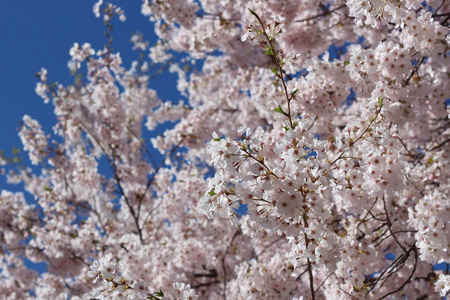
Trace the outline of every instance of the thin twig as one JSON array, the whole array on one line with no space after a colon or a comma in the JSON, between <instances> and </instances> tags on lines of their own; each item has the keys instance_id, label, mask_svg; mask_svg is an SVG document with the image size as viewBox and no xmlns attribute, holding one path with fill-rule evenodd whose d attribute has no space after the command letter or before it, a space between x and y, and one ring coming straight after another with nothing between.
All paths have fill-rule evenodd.
<instances>
[{"instance_id":1,"label":"thin twig","mask_svg":"<svg viewBox=\"0 0 450 300\"><path fill-rule=\"evenodd\" d=\"M255 257L255 259L259 259L257 258L261 255L273 245L277 243L279 241L285 237L284 233L283 235L279 237L273 241L267 246L258 254Z\"/></svg>"},{"instance_id":2,"label":"thin twig","mask_svg":"<svg viewBox=\"0 0 450 300\"><path fill-rule=\"evenodd\" d=\"M447 143L450 142L450 138L449 138L446 140L434 147L427 151L433 151L443 146Z\"/></svg>"},{"instance_id":3,"label":"thin twig","mask_svg":"<svg viewBox=\"0 0 450 300\"><path fill-rule=\"evenodd\" d=\"M273 38L269 37L265 29L265 28L264 24L260 18L257 14L254 14L254 15L262 26L262 34L264 35L268 42L270 46L270 51L272 52L273 58L277 67L278 72L277 76L281 80L285 94L287 99L288 111L288 112L284 114L288 117L291 129L292 129L296 128L292 121L291 114L291 108L290 103L294 96L293 95L289 96L287 88L287 86L284 79L282 67L280 62L278 56L277 52L273 43Z\"/></svg>"},{"instance_id":4,"label":"thin twig","mask_svg":"<svg viewBox=\"0 0 450 300\"><path fill-rule=\"evenodd\" d=\"M334 272L333 272L328 275L327 276L320 285L316 288L315 292L318 292L319 290L330 276L334 274Z\"/></svg>"},{"instance_id":5,"label":"thin twig","mask_svg":"<svg viewBox=\"0 0 450 300\"><path fill-rule=\"evenodd\" d=\"M388 210L387 212L387 207L384 194L383 195L382 199L384 205L383 205L386 217L388 228L390 233L394 239L395 241L399 246L405 253L407 252L406 248L400 243L395 235L395 234L392 230L392 224L390 220Z\"/></svg>"},{"instance_id":6,"label":"thin twig","mask_svg":"<svg viewBox=\"0 0 450 300\"><path fill-rule=\"evenodd\" d=\"M178 144L173 147L165 156L161 162L156 168L153 173L153 174L147 183L146 188L143 194L139 197L138 202L137 215L138 219L140 216L141 208L143 200L145 196L145 195L154 181L157 174L164 164L166 159L172 155L181 145L185 139L185 137L183 137L178 143Z\"/></svg>"},{"instance_id":7,"label":"thin twig","mask_svg":"<svg viewBox=\"0 0 450 300\"><path fill-rule=\"evenodd\" d=\"M321 14L315 15L315 16L300 20L293 21L294 23L297 22L305 22L319 18L323 16L326 16L334 12L343 8L348 7L345 4L331 10L325 8L325 11Z\"/></svg>"},{"instance_id":8,"label":"thin twig","mask_svg":"<svg viewBox=\"0 0 450 300\"><path fill-rule=\"evenodd\" d=\"M406 81L403 83L403 87L406 87L409 83L414 74L417 74L417 72L423 62L424 62L425 58L426 57L422 57L416 65L415 65Z\"/></svg>"},{"instance_id":9,"label":"thin twig","mask_svg":"<svg viewBox=\"0 0 450 300\"><path fill-rule=\"evenodd\" d=\"M403 289L406 285L412 278L412 277L414 274L417 267L418 259L417 248L416 250L415 244L414 244L409 251L413 250L414 254L414 260L415 258L413 269L407 280L397 289L389 293L378 299L379 300L381 300L393 294L398 292Z\"/></svg>"},{"instance_id":10,"label":"thin twig","mask_svg":"<svg viewBox=\"0 0 450 300\"><path fill-rule=\"evenodd\" d=\"M230 248L232 245L235 239L240 233L240 229L238 229L234 234L230 243L227 247L226 251L221 261L224 274L223 287L223 299L226 300L226 292L227 276L225 262L225 260Z\"/></svg>"},{"instance_id":11,"label":"thin twig","mask_svg":"<svg viewBox=\"0 0 450 300\"><path fill-rule=\"evenodd\" d=\"M312 269L312 264L309 258L307 258L307 264L308 268L307 268L309 276L309 280L311 297L312 300L315 300L314 278L313 276ZM307 217L306 209L305 208L305 212L303 215L303 219L305 228L308 228ZM310 240L307 236L306 232L304 233L305 241L306 249L307 249L310 242Z\"/></svg>"}]
</instances>

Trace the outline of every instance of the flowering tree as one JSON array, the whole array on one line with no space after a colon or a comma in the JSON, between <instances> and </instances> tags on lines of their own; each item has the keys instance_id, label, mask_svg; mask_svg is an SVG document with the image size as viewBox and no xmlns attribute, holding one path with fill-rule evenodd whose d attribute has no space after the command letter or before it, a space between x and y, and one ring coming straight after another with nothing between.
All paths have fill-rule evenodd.
<instances>
[{"instance_id":1,"label":"flowering tree","mask_svg":"<svg viewBox=\"0 0 450 300\"><path fill-rule=\"evenodd\" d=\"M45 68L39 72L38 94L54 105L57 118L53 138L43 132L38 122L26 115L19 133L35 171L2 159L10 183L22 183L35 200L27 201L22 193L0 191L1 296L6 299L301 299L436 299L449 293L450 202L449 197L450 122L446 99L450 98L449 30L450 8L446 0L375 0L287 1L143 0L142 11L153 22L159 41L152 47L139 35L132 36L133 48L140 54L129 70L123 67L120 55L111 51L113 18L126 19L120 7L99 0L94 7L95 16L105 18L107 42L106 48L95 51L89 44L73 45L69 67L77 78L72 86L49 84ZM151 86L152 65L170 62L169 70L178 75L178 89L188 101L176 103L160 100ZM151 140L145 137L159 125L171 120L176 125ZM26 267L23 258L48 265L42 275ZM433 270L434 264L447 262L447 272ZM155 159L155 149L161 152L163 159ZM333 61L327 50L336 49Z\"/></svg>"}]
</instances>

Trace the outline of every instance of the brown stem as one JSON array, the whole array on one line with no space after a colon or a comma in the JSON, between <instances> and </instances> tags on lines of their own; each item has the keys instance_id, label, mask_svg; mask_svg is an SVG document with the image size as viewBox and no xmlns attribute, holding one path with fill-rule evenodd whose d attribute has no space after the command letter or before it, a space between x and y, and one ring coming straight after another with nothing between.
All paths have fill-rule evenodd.
<instances>
[{"instance_id":1,"label":"brown stem","mask_svg":"<svg viewBox=\"0 0 450 300\"><path fill-rule=\"evenodd\" d=\"M238 229L234 234L230 243L227 247L226 251L221 261L224 274L223 285L223 299L226 300L226 294L227 276L225 262L226 257L229 252L229 250L233 243L235 239L240 233L240 229Z\"/></svg>"},{"instance_id":2,"label":"brown stem","mask_svg":"<svg viewBox=\"0 0 450 300\"><path fill-rule=\"evenodd\" d=\"M248 157L249 157L253 159L262 165L266 170L270 172L270 174L276 177L277 178L279 178L279 176L278 176L273 172L269 169L269 167L265 164L263 160L259 160L259 159L255 157L245 149L241 149L243 148L240 149L248 155Z\"/></svg>"},{"instance_id":3,"label":"brown stem","mask_svg":"<svg viewBox=\"0 0 450 300\"><path fill-rule=\"evenodd\" d=\"M286 237L285 236L283 233L283 235L279 237L273 241L267 246L258 254L255 257L255 259L258 259L259 256L263 254L266 250L276 243Z\"/></svg>"},{"instance_id":4,"label":"brown stem","mask_svg":"<svg viewBox=\"0 0 450 300\"><path fill-rule=\"evenodd\" d=\"M389 296L398 292L404 288L408 282L410 282L414 274L417 267L418 261L418 257L417 250L414 243L414 245L408 250L409 253L412 249L414 253L414 264L413 269L410 274L408 278L400 287L393 291L389 293L378 299L379 300L381 300Z\"/></svg>"},{"instance_id":5,"label":"brown stem","mask_svg":"<svg viewBox=\"0 0 450 300\"><path fill-rule=\"evenodd\" d=\"M308 270L310 286L311 295L311 299L314 300L315 300L315 293L313 280L312 265L309 259L310 258L307 258L308 266Z\"/></svg>"},{"instance_id":6,"label":"brown stem","mask_svg":"<svg viewBox=\"0 0 450 300\"><path fill-rule=\"evenodd\" d=\"M121 194L124 198L126 204L134 220L136 228L137 229L140 241L143 245L143 239L142 230L139 225L139 219L127 196L126 195L124 190L122 186L120 177L118 175L117 168L116 164L114 160L114 150L112 149L113 153L113 157L111 161L109 162L111 163L114 170L114 177L119 188Z\"/></svg>"},{"instance_id":7,"label":"brown stem","mask_svg":"<svg viewBox=\"0 0 450 300\"><path fill-rule=\"evenodd\" d=\"M304 19L298 20L292 22L305 22L319 18L323 16L326 16L336 11L346 7L346 5L342 5L340 6L335 8L331 10L329 10L325 8L325 11L321 14L315 15L315 16Z\"/></svg>"},{"instance_id":8,"label":"brown stem","mask_svg":"<svg viewBox=\"0 0 450 300\"><path fill-rule=\"evenodd\" d=\"M314 300L315 300L315 296L314 281L313 282L314 279L312 271L312 264L308 257L307 260L307 267L309 278L309 282L311 295L311 299ZM305 227L306 228L308 228L307 218L306 209L305 212L303 215L303 219ZM307 248L310 242L309 238L308 238L306 233L304 233L306 249L307 252Z\"/></svg>"},{"instance_id":9,"label":"brown stem","mask_svg":"<svg viewBox=\"0 0 450 300\"><path fill-rule=\"evenodd\" d=\"M415 73L416 75L419 68L424 61L425 57L422 57L419 62L415 65L406 81L403 83L403 87L407 86L409 83L409 82Z\"/></svg>"},{"instance_id":10,"label":"brown stem","mask_svg":"<svg viewBox=\"0 0 450 300\"><path fill-rule=\"evenodd\" d=\"M388 210L387 212L387 207L385 199L385 198L384 194L382 198L383 201L385 214L386 214L386 219L389 231L392 236L397 244L398 244L401 249L406 253L407 251L404 246L400 243L395 235L395 234L392 230L392 224L390 220Z\"/></svg>"},{"instance_id":11,"label":"brown stem","mask_svg":"<svg viewBox=\"0 0 450 300\"><path fill-rule=\"evenodd\" d=\"M159 165L156 167L152 176L148 181L144 193L139 197L138 202L137 215L138 219L140 217L141 207L145 195L154 181L155 178L157 174L164 164L165 160L169 157L179 148L183 141L184 141L185 137L183 137L179 142L179 143L172 148L169 153L165 155L165 156Z\"/></svg>"},{"instance_id":12,"label":"brown stem","mask_svg":"<svg viewBox=\"0 0 450 300\"><path fill-rule=\"evenodd\" d=\"M292 121L291 114L290 102L293 98L293 96L289 96L287 89L287 87L283 76L283 72L277 53L272 41L273 39L267 35L264 24L260 18L257 14L254 14L258 21L261 25L263 30L262 29L262 33L265 37L269 43L271 52L272 52L275 63L277 67L278 73L278 78L281 79L284 91L286 96L288 108L288 112L286 114L289 120L290 125L291 129L294 129L295 127Z\"/></svg>"},{"instance_id":13,"label":"brown stem","mask_svg":"<svg viewBox=\"0 0 450 300\"><path fill-rule=\"evenodd\" d=\"M448 139L444 141L436 146L435 146L428 151L433 151L443 146L447 143L450 142L450 138L448 138Z\"/></svg>"}]
</instances>

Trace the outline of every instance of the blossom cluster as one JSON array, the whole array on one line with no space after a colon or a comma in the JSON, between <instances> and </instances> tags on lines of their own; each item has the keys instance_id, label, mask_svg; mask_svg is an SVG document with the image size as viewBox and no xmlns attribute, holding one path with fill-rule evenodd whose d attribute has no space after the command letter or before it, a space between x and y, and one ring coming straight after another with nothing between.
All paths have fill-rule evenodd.
<instances>
[{"instance_id":1,"label":"blossom cluster","mask_svg":"<svg viewBox=\"0 0 450 300\"><path fill-rule=\"evenodd\" d=\"M154 23L158 41L151 46L140 33L132 36L132 48L139 58L127 68L112 47L114 18L124 21L124 12L117 5L99 0L94 6L94 15L104 18L106 43L103 49L77 43L70 49L69 70L77 75L74 85L51 84L46 69L41 69L36 91L46 102L52 102L57 120L52 135L46 134L35 119L25 115L19 134L33 167L28 168L2 156L0 165L10 184L22 184L30 199L22 193L3 190L0 195L0 244L3 257L0 263L0 297L7 299L332 299L433 299L447 296L450 290L449 163L450 137L449 22L450 10L445 1L399 1L365 0L299 1L143 0L142 13ZM160 64L179 77L175 84L184 100L162 101L153 87L152 66ZM45 264L47 269L40 275L26 266L27 261ZM169 124L160 135L154 134L159 124ZM446 265L445 271L436 268L436 263Z\"/></svg>"}]
</instances>

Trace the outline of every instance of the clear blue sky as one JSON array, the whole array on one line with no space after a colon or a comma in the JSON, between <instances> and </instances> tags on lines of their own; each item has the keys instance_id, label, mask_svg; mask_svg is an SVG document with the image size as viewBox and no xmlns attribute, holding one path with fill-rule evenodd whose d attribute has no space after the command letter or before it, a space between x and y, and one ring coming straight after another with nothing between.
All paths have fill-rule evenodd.
<instances>
[{"instance_id":1,"label":"clear blue sky","mask_svg":"<svg viewBox=\"0 0 450 300\"><path fill-rule=\"evenodd\" d=\"M96 18L91 9L96 0L79 0L75 1L61 0L11 0L1 2L0 8L3 13L0 22L0 150L5 150L5 155L10 156L12 147L22 148L22 144L18 135L19 122L26 113L40 122L46 134L53 133L52 128L56 120L51 103L45 104L41 98L35 94L35 87L38 80L34 74L43 67L47 69L49 82L58 82L68 86L74 81L66 64L70 58L69 50L76 41L80 44L88 42L96 49L102 49L106 42L103 32L105 28L102 18ZM125 22L115 21L113 49L120 53L126 68L131 65L131 61L137 59L136 53L131 48L130 38L133 32L140 32L152 45L156 40L152 23L140 13L141 0L117 0L113 2L123 8L127 17ZM162 100L172 100L177 103L180 96L176 89L176 76L166 73L151 81L150 87L157 88L158 94ZM5 177L1 176L0 181L0 187L15 191L22 190L21 186L6 185ZM32 264L27 259L27 265L41 272L45 270L45 264ZM30 165L28 158L22 153L25 165Z\"/></svg>"},{"instance_id":2,"label":"clear blue sky","mask_svg":"<svg viewBox=\"0 0 450 300\"><path fill-rule=\"evenodd\" d=\"M104 26L101 18L96 19L91 9L96 0L79 0L75 1L61 0L11 0L0 3L2 14L0 21L0 126L1 133L0 150L5 150L6 154L10 153L13 145L21 149L22 145L16 131L24 114L28 114L39 121L43 126L46 133L51 133L55 119L51 103L45 105L42 99L35 94L35 86L38 81L34 74L44 67L49 71L49 82L57 81L66 85L72 83L72 78L66 64L70 58L69 51L75 41L81 44L88 41L96 49L101 49L106 41L103 34ZM132 60L137 58L131 48L130 38L132 32L140 31L151 44L156 41L152 23L140 13L141 0L115 0L114 2L125 10L127 19L124 23L116 21L113 33L114 39L113 47L115 51L120 52L124 62L124 66L128 68ZM174 76L165 75L155 80L155 86L161 99L178 102L179 96L175 91Z\"/></svg>"}]
</instances>

